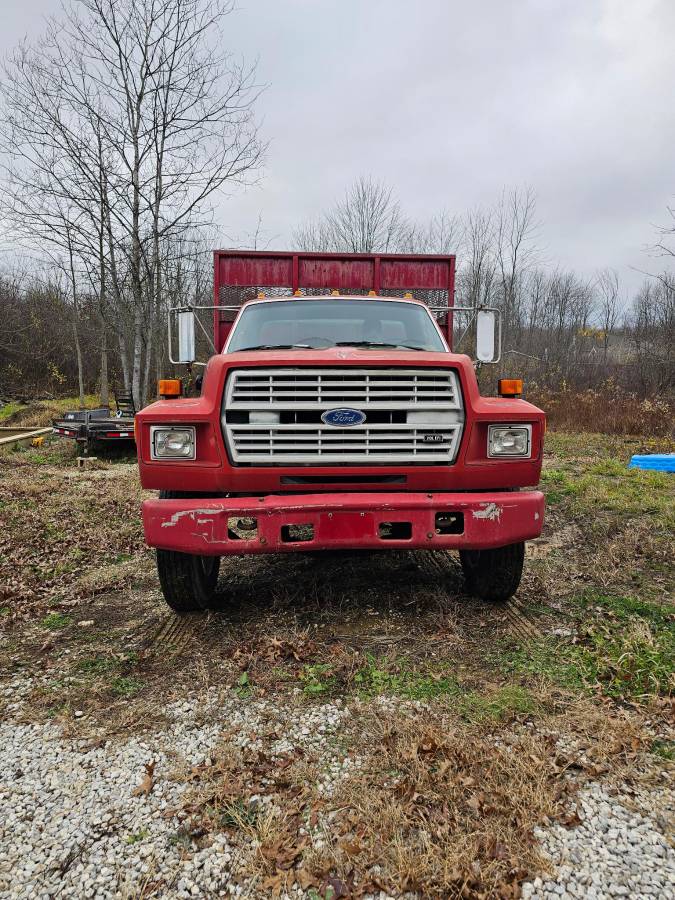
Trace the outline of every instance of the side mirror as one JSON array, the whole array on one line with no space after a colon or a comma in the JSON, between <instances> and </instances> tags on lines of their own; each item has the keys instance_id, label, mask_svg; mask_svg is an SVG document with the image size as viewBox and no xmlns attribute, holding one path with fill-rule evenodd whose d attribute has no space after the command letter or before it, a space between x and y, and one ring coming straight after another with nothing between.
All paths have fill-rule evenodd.
<instances>
[{"instance_id":1,"label":"side mirror","mask_svg":"<svg viewBox=\"0 0 675 900\"><path fill-rule=\"evenodd\" d=\"M496 344L497 320L496 312L492 310L479 309L476 314L476 358L479 362L488 363L497 362L500 355L499 349Z\"/></svg>"},{"instance_id":2,"label":"side mirror","mask_svg":"<svg viewBox=\"0 0 675 900\"><path fill-rule=\"evenodd\" d=\"M195 314L193 310L189 309L176 311L178 323L178 357L174 362L185 364L194 362L196 357L195 344Z\"/></svg>"}]
</instances>

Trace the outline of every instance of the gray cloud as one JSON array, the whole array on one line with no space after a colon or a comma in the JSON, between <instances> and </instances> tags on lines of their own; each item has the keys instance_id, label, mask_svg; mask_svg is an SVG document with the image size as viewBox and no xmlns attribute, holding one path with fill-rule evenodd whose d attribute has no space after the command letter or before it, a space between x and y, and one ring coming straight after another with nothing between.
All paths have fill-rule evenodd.
<instances>
[{"instance_id":1,"label":"gray cloud","mask_svg":"<svg viewBox=\"0 0 675 900\"><path fill-rule=\"evenodd\" d=\"M675 4L670 0L482 0L469 4L455 0L240 0L240 8L227 22L229 46L249 57L260 55L260 79L270 84L258 107L265 134L271 141L266 173L258 186L222 202L219 214L229 235L253 230L259 211L276 246L287 246L296 223L319 213L356 175L367 172L393 185L407 213L422 219L444 208L454 213L494 199L504 186L529 184L537 191L543 243L550 258L589 274L595 267L616 266L628 287L640 280L629 268L654 266L641 249L653 239L652 223L665 220L665 208L675 193L672 148L675 144L675 104L671 101L675 76ZM58 10L57 0L4 1L2 43L6 52L26 33L38 33L40 16Z\"/></svg>"}]
</instances>

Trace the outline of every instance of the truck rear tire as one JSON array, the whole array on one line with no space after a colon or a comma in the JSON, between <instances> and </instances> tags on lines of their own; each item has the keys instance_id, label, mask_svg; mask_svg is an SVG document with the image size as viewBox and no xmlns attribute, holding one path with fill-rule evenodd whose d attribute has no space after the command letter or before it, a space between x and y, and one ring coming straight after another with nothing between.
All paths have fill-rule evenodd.
<instances>
[{"instance_id":1,"label":"truck rear tire","mask_svg":"<svg viewBox=\"0 0 675 900\"><path fill-rule=\"evenodd\" d=\"M471 595L490 602L506 602L516 591L520 583L523 568L525 545L523 541L502 547L479 550L470 550L460 551L460 559L465 578L467 592Z\"/></svg>"},{"instance_id":2,"label":"truck rear tire","mask_svg":"<svg viewBox=\"0 0 675 900\"><path fill-rule=\"evenodd\" d=\"M161 588L165 601L174 612L179 613L206 610L213 606L220 565L220 556L207 556L157 549L156 554L157 569ZM160 499L179 499L196 495L173 491L160 491Z\"/></svg>"}]
</instances>

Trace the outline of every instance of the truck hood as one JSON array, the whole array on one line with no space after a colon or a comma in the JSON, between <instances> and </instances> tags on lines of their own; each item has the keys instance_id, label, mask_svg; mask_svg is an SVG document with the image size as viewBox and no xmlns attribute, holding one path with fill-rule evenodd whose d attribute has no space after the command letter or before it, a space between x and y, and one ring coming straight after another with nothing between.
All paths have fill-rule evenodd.
<instances>
[{"instance_id":1,"label":"truck hood","mask_svg":"<svg viewBox=\"0 0 675 900\"><path fill-rule=\"evenodd\" d=\"M349 347L332 347L327 349L313 350L296 350L288 349L256 351L242 351L220 355L229 367L254 365L321 365L362 363L366 365L408 365L413 368L417 366L436 366L447 368L471 362L466 355L446 352L416 351L391 348L381 349L369 349Z\"/></svg>"}]
</instances>

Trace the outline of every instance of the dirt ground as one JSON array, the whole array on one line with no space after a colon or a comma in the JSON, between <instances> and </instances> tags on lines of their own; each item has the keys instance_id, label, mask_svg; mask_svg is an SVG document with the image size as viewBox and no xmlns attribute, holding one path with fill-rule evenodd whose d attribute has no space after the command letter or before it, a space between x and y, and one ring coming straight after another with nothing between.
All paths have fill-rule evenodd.
<instances>
[{"instance_id":1,"label":"dirt ground","mask_svg":"<svg viewBox=\"0 0 675 900\"><path fill-rule=\"evenodd\" d=\"M142 495L133 458L119 454L78 471L72 446L63 440L0 455L0 688L5 716L20 722L56 722L68 733L96 742L163 729L168 705L197 694L238 698L242 706L263 702L294 709L334 704L350 710L350 725L341 738L345 756L359 765L329 796L315 789L320 774L310 753L289 754L282 766L265 749L278 735L256 734L259 750L245 751L225 739L209 770L175 769L193 785L184 814L199 847L219 828L245 848L254 829L259 852L250 856L250 877L259 880L261 897L298 885L317 897L357 896L378 890L434 896L519 896L519 885L544 867L532 836L535 826L558 820L573 828L572 795L588 778L649 788L671 777L675 747L673 736L675 476L626 469L630 454L674 449L656 441L556 433L548 435L544 477L549 512L543 537L529 545L523 584L508 605L486 605L465 596L457 557L429 552L264 556L222 560L218 611L178 618L164 606L151 553L144 545L138 510ZM284 811L283 823L264 833L246 815L248 800L267 791ZM334 822L332 844L321 849L307 842L306 831L320 815ZM6 687L21 676L31 685L21 705ZM225 821L213 811L237 808Z\"/></svg>"}]
</instances>

